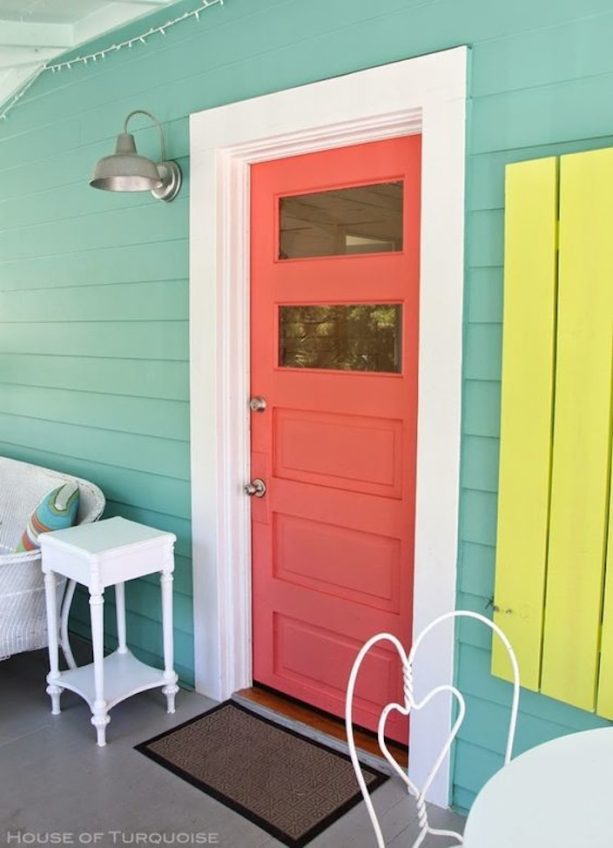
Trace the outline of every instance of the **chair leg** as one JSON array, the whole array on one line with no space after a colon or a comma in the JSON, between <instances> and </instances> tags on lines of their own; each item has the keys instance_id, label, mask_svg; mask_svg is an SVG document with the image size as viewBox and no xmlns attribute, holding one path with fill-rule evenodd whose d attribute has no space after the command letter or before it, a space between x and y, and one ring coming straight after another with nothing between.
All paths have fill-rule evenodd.
<instances>
[{"instance_id":1,"label":"chair leg","mask_svg":"<svg viewBox=\"0 0 613 848\"><path fill-rule=\"evenodd\" d=\"M67 664L70 669L75 669L77 665L72 652L68 632L68 622L71 605L75 591L76 585L76 581L72 580L68 580L61 606L60 623L60 644Z\"/></svg>"}]
</instances>

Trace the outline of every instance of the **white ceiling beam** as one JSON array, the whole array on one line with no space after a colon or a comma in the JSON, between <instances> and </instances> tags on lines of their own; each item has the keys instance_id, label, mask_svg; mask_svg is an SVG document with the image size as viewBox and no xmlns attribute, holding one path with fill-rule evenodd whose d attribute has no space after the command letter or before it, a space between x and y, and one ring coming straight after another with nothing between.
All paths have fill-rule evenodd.
<instances>
[{"instance_id":1,"label":"white ceiling beam","mask_svg":"<svg viewBox=\"0 0 613 848\"><path fill-rule=\"evenodd\" d=\"M10 47L0 46L0 70L5 70L11 68L17 68L41 64L63 52L59 49L49 48L32 48Z\"/></svg>"},{"instance_id":2,"label":"white ceiling beam","mask_svg":"<svg viewBox=\"0 0 613 848\"><path fill-rule=\"evenodd\" d=\"M30 47L45 47L63 49L71 48L75 45L73 26L69 24L54 24L10 21L0 19L0 45L5 46Z\"/></svg>"}]
</instances>

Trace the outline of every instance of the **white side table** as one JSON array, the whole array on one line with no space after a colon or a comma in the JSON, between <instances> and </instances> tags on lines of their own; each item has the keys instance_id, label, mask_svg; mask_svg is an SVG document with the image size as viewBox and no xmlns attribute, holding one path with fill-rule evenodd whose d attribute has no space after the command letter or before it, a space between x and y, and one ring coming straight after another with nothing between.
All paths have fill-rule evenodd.
<instances>
[{"instance_id":1,"label":"white side table","mask_svg":"<svg viewBox=\"0 0 613 848\"><path fill-rule=\"evenodd\" d=\"M81 525L40 535L42 564L45 583L49 641L50 672L47 677L47 692L51 698L53 715L60 714L60 696L64 688L74 691L86 700L92 711L92 722L97 732L97 745L106 745L106 726L110 720L108 711L119 702L136 693L160 686L167 699L167 711L173 714L178 679L173 667L172 593L175 535L118 517L94 523ZM164 672L138 661L127 648L124 581L160 571L161 579ZM89 587L91 629L93 648L93 664L59 672L56 594L56 573ZM111 584L115 586L118 643L116 651L104 658L103 625L104 589Z\"/></svg>"}]
</instances>

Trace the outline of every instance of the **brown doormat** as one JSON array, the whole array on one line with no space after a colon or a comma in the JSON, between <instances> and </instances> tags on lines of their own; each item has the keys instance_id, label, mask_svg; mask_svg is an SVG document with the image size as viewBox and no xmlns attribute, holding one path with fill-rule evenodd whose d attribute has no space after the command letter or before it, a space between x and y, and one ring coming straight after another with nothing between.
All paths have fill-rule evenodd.
<instances>
[{"instance_id":1,"label":"brown doormat","mask_svg":"<svg viewBox=\"0 0 613 848\"><path fill-rule=\"evenodd\" d=\"M301 848L362 799L349 757L251 712L235 702L227 701L209 711L136 746L137 750L248 819L291 848ZM363 774L371 792L388 779L387 775L363 764Z\"/></svg>"}]
</instances>

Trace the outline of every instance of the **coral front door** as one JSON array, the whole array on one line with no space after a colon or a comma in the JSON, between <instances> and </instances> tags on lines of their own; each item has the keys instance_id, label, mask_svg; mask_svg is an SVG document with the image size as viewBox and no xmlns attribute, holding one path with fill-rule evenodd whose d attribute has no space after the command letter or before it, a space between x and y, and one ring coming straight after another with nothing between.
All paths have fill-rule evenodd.
<instances>
[{"instance_id":1,"label":"coral front door","mask_svg":"<svg viewBox=\"0 0 613 848\"><path fill-rule=\"evenodd\" d=\"M349 670L361 644L376 632L389 631L410 647L412 613L419 287L420 136L409 136L252 165L251 236L252 480L253 618L254 680L334 714L342 715ZM383 704L402 696L400 668L392 653L379 647L367 661L357 686L356 722L373 729ZM393 713L386 734L406 743L406 722Z\"/></svg>"}]
</instances>

